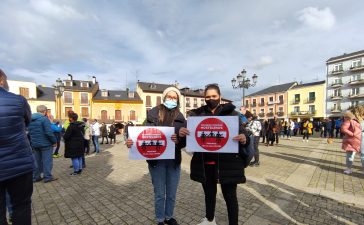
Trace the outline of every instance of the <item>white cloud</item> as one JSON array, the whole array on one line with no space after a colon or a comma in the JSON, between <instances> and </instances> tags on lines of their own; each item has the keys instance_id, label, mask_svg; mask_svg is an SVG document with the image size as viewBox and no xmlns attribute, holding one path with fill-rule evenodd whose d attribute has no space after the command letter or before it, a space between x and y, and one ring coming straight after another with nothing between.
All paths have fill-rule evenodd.
<instances>
[{"instance_id":1,"label":"white cloud","mask_svg":"<svg viewBox=\"0 0 364 225\"><path fill-rule=\"evenodd\" d=\"M253 67L253 68L257 69L261 69L265 67L266 66L271 65L274 61L272 57L270 56L264 56L260 58L259 62L256 63Z\"/></svg>"},{"instance_id":2,"label":"white cloud","mask_svg":"<svg viewBox=\"0 0 364 225\"><path fill-rule=\"evenodd\" d=\"M321 9L314 7L308 7L298 12L299 17L298 18L302 23L310 27L321 30L328 30L332 29L335 25L336 21L335 15L332 13L331 9L327 7L323 9L319 10Z\"/></svg>"},{"instance_id":3,"label":"white cloud","mask_svg":"<svg viewBox=\"0 0 364 225\"><path fill-rule=\"evenodd\" d=\"M72 7L68 5L62 4L64 5L58 5L51 1L47 0L31 0L31 7L37 12L46 16L61 20L66 18L77 19L82 19L86 18L86 16L80 13Z\"/></svg>"}]
</instances>

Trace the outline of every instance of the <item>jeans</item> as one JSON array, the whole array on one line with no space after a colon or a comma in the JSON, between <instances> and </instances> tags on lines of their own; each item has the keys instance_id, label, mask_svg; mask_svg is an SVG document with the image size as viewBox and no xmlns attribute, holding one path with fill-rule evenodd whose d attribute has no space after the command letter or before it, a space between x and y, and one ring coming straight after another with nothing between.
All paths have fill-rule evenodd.
<instances>
[{"instance_id":1,"label":"jeans","mask_svg":"<svg viewBox=\"0 0 364 225\"><path fill-rule=\"evenodd\" d=\"M310 134L306 131L307 132L303 133L303 141L306 137L308 141Z\"/></svg>"},{"instance_id":2,"label":"jeans","mask_svg":"<svg viewBox=\"0 0 364 225\"><path fill-rule=\"evenodd\" d=\"M90 141L85 139L84 141L85 153L88 154L89 154L90 150Z\"/></svg>"},{"instance_id":3,"label":"jeans","mask_svg":"<svg viewBox=\"0 0 364 225\"><path fill-rule=\"evenodd\" d=\"M52 179L53 178L52 174L53 162L53 156L52 158L53 152L53 148L54 147L50 146L49 147L35 148L34 149L33 153L35 157L35 160L37 165L35 170L34 171L33 180L37 180L41 179L41 175L43 172L43 175L44 181L48 181Z\"/></svg>"},{"instance_id":4,"label":"jeans","mask_svg":"<svg viewBox=\"0 0 364 225\"><path fill-rule=\"evenodd\" d=\"M254 136L254 147L255 151L254 156L254 162L257 163L259 162L259 143L260 137L258 136Z\"/></svg>"},{"instance_id":5,"label":"jeans","mask_svg":"<svg viewBox=\"0 0 364 225\"><path fill-rule=\"evenodd\" d=\"M99 143L98 141L99 137L100 136L97 136L93 135L92 137L92 141L95 148L95 152L98 153L100 152Z\"/></svg>"},{"instance_id":6,"label":"jeans","mask_svg":"<svg viewBox=\"0 0 364 225\"><path fill-rule=\"evenodd\" d=\"M6 206L10 219L12 216L12 207L9 194L6 190Z\"/></svg>"},{"instance_id":7,"label":"jeans","mask_svg":"<svg viewBox=\"0 0 364 225\"><path fill-rule=\"evenodd\" d=\"M156 220L159 222L163 222L165 219L169 219L173 218L176 196L177 188L179 183L180 177L180 173L181 169L180 165L176 166L174 160L158 160L156 167L149 166L149 171L151 175L153 187L154 187L155 211Z\"/></svg>"},{"instance_id":8,"label":"jeans","mask_svg":"<svg viewBox=\"0 0 364 225\"><path fill-rule=\"evenodd\" d=\"M55 152L54 150L54 154L58 154L59 152L60 147L61 135L59 132L54 132L54 134L57 140Z\"/></svg>"},{"instance_id":9,"label":"jeans","mask_svg":"<svg viewBox=\"0 0 364 225\"><path fill-rule=\"evenodd\" d=\"M31 198L33 191L32 172L31 172L0 182L0 224L2 225L7 224L6 219L6 191L9 194L11 201L13 213L12 214L12 225L31 225Z\"/></svg>"},{"instance_id":10,"label":"jeans","mask_svg":"<svg viewBox=\"0 0 364 225\"><path fill-rule=\"evenodd\" d=\"M351 169L352 165L353 164L356 152L352 151L347 151L346 154L346 164L347 168Z\"/></svg>"},{"instance_id":11,"label":"jeans","mask_svg":"<svg viewBox=\"0 0 364 225\"><path fill-rule=\"evenodd\" d=\"M215 215L216 197L217 189L217 185L215 177L215 165L205 165L205 170L206 182L202 184L204 190L205 196L206 218L210 221L214 220ZM228 217L229 225L238 225L238 216L239 210L236 192L237 190L237 183L233 184L221 184L222 191L226 204L228 213Z\"/></svg>"},{"instance_id":12,"label":"jeans","mask_svg":"<svg viewBox=\"0 0 364 225\"><path fill-rule=\"evenodd\" d=\"M292 133L291 135L292 132L291 129L288 129L287 132L287 138L291 138L292 137Z\"/></svg>"},{"instance_id":13,"label":"jeans","mask_svg":"<svg viewBox=\"0 0 364 225\"><path fill-rule=\"evenodd\" d=\"M72 159L72 163L74 171L74 172L78 172L78 171L82 170L82 157L78 157L76 158L72 158L71 161Z\"/></svg>"}]
</instances>

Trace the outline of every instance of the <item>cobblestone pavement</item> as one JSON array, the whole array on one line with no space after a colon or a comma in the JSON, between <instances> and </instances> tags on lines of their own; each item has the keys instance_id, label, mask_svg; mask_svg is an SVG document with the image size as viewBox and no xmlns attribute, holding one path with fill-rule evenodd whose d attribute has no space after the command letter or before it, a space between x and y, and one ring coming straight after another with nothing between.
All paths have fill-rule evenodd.
<instances>
[{"instance_id":1,"label":"cobblestone pavement","mask_svg":"<svg viewBox=\"0 0 364 225\"><path fill-rule=\"evenodd\" d=\"M239 224L364 224L364 177L358 157L355 163L353 175L343 175L345 156L341 150L339 140L329 146L324 139L315 138L306 143L301 138L295 137L291 140L280 140L280 145L271 147L260 146L261 156L261 167L251 167L246 170L247 183L238 186L239 216ZM71 163L69 159L59 158L54 160L54 175L60 179L50 183L38 183L34 184L33 203L33 224L45 225L78 224L112 224L147 225L154 224L153 190L145 161L128 161L128 151L122 143L114 145L102 145L102 153L96 156L92 155L87 157L87 167L80 176L72 177L68 175L73 171L69 167ZM190 156L183 154L182 174L177 196L177 202L175 210L176 219L183 225L187 224L196 225L204 215L204 197L201 185L189 179L189 168ZM216 216L217 225L227 225L227 210L220 190L217 195Z\"/></svg>"}]
</instances>

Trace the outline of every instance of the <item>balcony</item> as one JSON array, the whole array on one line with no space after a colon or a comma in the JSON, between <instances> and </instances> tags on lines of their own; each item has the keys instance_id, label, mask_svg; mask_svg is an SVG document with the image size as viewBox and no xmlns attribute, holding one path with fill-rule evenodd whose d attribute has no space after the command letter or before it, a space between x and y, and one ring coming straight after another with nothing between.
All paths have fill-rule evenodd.
<instances>
[{"instance_id":1,"label":"balcony","mask_svg":"<svg viewBox=\"0 0 364 225\"><path fill-rule=\"evenodd\" d=\"M308 110L310 111L301 111L300 110L299 115L306 116L307 115L308 116L312 116L316 114L316 110L310 110L312 111Z\"/></svg>"},{"instance_id":2,"label":"balcony","mask_svg":"<svg viewBox=\"0 0 364 225\"><path fill-rule=\"evenodd\" d=\"M274 101L268 101L267 105L273 105L277 102Z\"/></svg>"},{"instance_id":3,"label":"balcony","mask_svg":"<svg viewBox=\"0 0 364 225\"><path fill-rule=\"evenodd\" d=\"M80 103L80 105L90 105L90 100L81 100Z\"/></svg>"},{"instance_id":4,"label":"balcony","mask_svg":"<svg viewBox=\"0 0 364 225\"><path fill-rule=\"evenodd\" d=\"M364 94L362 93L354 93L356 94L352 93L348 95L348 98L352 99L355 98L363 98L364 96Z\"/></svg>"},{"instance_id":5,"label":"balcony","mask_svg":"<svg viewBox=\"0 0 364 225\"><path fill-rule=\"evenodd\" d=\"M190 103L186 103L186 107L191 107Z\"/></svg>"},{"instance_id":6,"label":"balcony","mask_svg":"<svg viewBox=\"0 0 364 225\"><path fill-rule=\"evenodd\" d=\"M299 114L300 113L296 111L292 111L294 112L291 112L291 116L298 116Z\"/></svg>"},{"instance_id":7,"label":"balcony","mask_svg":"<svg viewBox=\"0 0 364 225\"><path fill-rule=\"evenodd\" d=\"M265 102L260 102L259 105L261 107L265 106Z\"/></svg>"},{"instance_id":8,"label":"balcony","mask_svg":"<svg viewBox=\"0 0 364 225\"><path fill-rule=\"evenodd\" d=\"M194 104L193 107L196 108L199 106L196 104Z\"/></svg>"},{"instance_id":9,"label":"balcony","mask_svg":"<svg viewBox=\"0 0 364 225\"><path fill-rule=\"evenodd\" d=\"M263 112L262 114L262 112L257 115L260 117L265 117L265 113Z\"/></svg>"},{"instance_id":10,"label":"balcony","mask_svg":"<svg viewBox=\"0 0 364 225\"><path fill-rule=\"evenodd\" d=\"M331 96L331 100L342 100L343 98L344 97L340 94L341 95L333 95Z\"/></svg>"},{"instance_id":11,"label":"balcony","mask_svg":"<svg viewBox=\"0 0 364 225\"><path fill-rule=\"evenodd\" d=\"M283 99L282 101L280 101L276 104L280 105L283 105L284 103Z\"/></svg>"},{"instance_id":12,"label":"balcony","mask_svg":"<svg viewBox=\"0 0 364 225\"><path fill-rule=\"evenodd\" d=\"M331 85L332 88L342 87L343 85L343 84L342 80L338 80L340 81L333 82Z\"/></svg>"},{"instance_id":13,"label":"balcony","mask_svg":"<svg viewBox=\"0 0 364 225\"><path fill-rule=\"evenodd\" d=\"M257 105L257 104L253 102L251 105L251 107L256 107Z\"/></svg>"},{"instance_id":14,"label":"balcony","mask_svg":"<svg viewBox=\"0 0 364 225\"><path fill-rule=\"evenodd\" d=\"M268 112L267 115L267 117L273 117L274 115L274 113L272 112Z\"/></svg>"},{"instance_id":15,"label":"balcony","mask_svg":"<svg viewBox=\"0 0 364 225\"><path fill-rule=\"evenodd\" d=\"M311 98L307 98L305 101L305 104L308 104L316 102L315 101L315 97Z\"/></svg>"},{"instance_id":16,"label":"balcony","mask_svg":"<svg viewBox=\"0 0 364 225\"><path fill-rule=\"evenodd\" d=\"M300 99L296 99L292 101L291 102L292 105L296 105L300 103Z\"/></svg>"},{"instance_id":17,"label":"balcony","mask_svg":"<svg viewBox=\"0 0 364 225\"><path fill-rule=\"evenodd\" d=\"M360 65L362 64L359 65L350 67L350 71L358 71L364 69L364 65Z\"/></svg>"},{"instance_id":18,"label":"balcony","mask_svg":"<svg viewBox=\"0 0 364 225\"><path fill-rule=\"evenodd\" d=\"M355 80L351 80L350 79L349 84L352 85L364 84L364 79L357 79Z\"/></svg>"},{"instance_id":19,"label":"balcony","mask_svg":"<svg viewBox=\"0 0 364 225\"><path fill-rule=\"evenodd\" d=\"M331 113L341 113L342 111L341 107L339 106L337 107L335 107L331 108Z\"/></svg>"},{"instance_id":20,"label":"balcony","mask_svg":"<svg viewBox=\"0 0 364 225\"><path fill-rule=\"evenodd\" d=\"M284 116L284 112L280 111L275 114L279 117L280 117Z\"/></svg>"},{"instance_id":21,"label":"balcony","mask_svg":"<svg viewBox=\"0 0 364 225\"><path fill-rule=\"evenodd\" d=\"M342 74L344 72L343 69L338 69L340 70L332 70L330 74L328 75L335 75Z\"/></svg>"}]
</instances>

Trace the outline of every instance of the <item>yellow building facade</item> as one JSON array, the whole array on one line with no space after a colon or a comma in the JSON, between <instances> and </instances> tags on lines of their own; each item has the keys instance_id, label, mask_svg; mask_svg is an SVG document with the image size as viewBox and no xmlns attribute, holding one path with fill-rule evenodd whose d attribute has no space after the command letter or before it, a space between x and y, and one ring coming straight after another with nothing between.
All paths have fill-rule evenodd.
<instances>
[{"instance_id":1,"label":"yellow building facade","mask_svg":"<svg viewBox=\"0 0 364 225\"><path fill-rule=\"evenodd\" d=\"M310 83L300 84L288 90L288 117L292 119L297 119L299 122L303 119L320 119L325 118L325 109L326 87L326 81L319 81Z\"/></svg>"}]
</instances>

